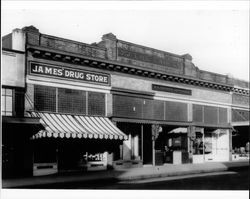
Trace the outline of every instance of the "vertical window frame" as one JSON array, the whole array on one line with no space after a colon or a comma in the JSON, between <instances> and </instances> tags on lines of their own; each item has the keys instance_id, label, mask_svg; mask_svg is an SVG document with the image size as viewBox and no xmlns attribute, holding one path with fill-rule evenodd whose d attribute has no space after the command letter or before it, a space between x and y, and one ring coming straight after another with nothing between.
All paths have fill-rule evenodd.
<instances>
[{"instance_id":1,"label":"vertical window frame","mask_svg":"<svg viewBox=\"0 0 250 199\"><path fill-rule=\"evenodd\" d=\"M15 105L14 96L15 92L14 88L8 88L2 87L1 96L1 100L4 100L4 104L3 107L1 102L1 114L4 116L14 116ZM10 99L11 103L10 109L7 110L7 98L12 98ZM11 91L11 93L7 93L7 91Z\"/></svg>"}]
</instances>

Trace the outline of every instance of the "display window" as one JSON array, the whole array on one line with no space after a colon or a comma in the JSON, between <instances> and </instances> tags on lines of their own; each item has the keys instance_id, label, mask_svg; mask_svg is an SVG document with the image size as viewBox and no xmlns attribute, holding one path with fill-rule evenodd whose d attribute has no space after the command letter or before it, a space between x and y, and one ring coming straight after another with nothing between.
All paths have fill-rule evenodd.
<instances>
[{"instance_id":1,"label":"display window","mask_svg":"<svg viewBox=\"0 0 250 199\"><path fill-rule=\"evenodd\" d=\"M229 160L229 134L228 130L221 129L207 128L197 128L194 134L192 141L193 163L201 163L205 161L223 161Z\"/></svg>"}]
</instances>

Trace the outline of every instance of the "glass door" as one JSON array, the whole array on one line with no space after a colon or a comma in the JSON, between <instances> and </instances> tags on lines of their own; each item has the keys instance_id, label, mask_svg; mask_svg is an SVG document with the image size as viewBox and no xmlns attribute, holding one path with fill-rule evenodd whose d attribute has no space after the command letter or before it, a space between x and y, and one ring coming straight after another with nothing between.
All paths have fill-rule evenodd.
<instances>
[{"instance_id":1,"label":"glass door","mask_svg":"<svg viewBox=\"0 0 250 199\"><path fill-rule=\"evenodd\" d=\"M205 129L196 127L192 139L192 145L193 151L192 149L193 155L193 163L203 163L205 159L205 155L204 157L205 152L204 137L204 130Z\"/></svg>"}]
</instances>

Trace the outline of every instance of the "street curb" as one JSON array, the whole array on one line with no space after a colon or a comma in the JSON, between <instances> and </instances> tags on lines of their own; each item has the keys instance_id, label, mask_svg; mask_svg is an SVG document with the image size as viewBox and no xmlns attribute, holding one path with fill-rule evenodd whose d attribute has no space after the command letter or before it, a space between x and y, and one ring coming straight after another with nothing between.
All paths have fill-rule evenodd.
<instances>
[{"instance_id":1,"label":"street curb","mask_svg":"<svg viewBox=\"0 0 250 199\"><path fill-rule=\"evenodd\" d=\"M219 169L204 170L188 171L179 172L163 173L155 174L141 175L137 176L119 177L115 178L120 181L128 181L141 180L153 178L160 178L167 177L180 176L194 174L209 173L218 172L227 171L227 169L223 168Z\"/></svg>"},{"instance_id":2,"label":"street curb","mask_svg":"<svg viewBox=\"0 0 250 199\"><path fill-rule=\"evenodd\" d=\"M184 171L180 171L172 172L174 171L168 172L162 172L153 174L149 174L125 176L116 176L117 180L126 182L127 181L144 180L144 179L168 177L179 176L187 175L192 174L199 174L210 173L227 171L241 169L245 168L249 168L249 162L247 161L243 161L245 162L240 162L241 165L238 164L238 162L233 163L235 162L225 163L229 165L221 165L220 167L214 168L204 169L188 170Z\"/></svg>"},{"instance_id":3,"label":"street curb","mask_svg":"<svg viewBox=\"0 0 250 199\"><path fill-rule=\"evenodd\" d=\"M48 187L51 185L55 185L71 183L92 183L100 181L104 182L111 181L121 182L125 182L140 180L160 178L168 177L181 176L196 174L201 174L219 172L234 170L240 169L249 168L249 164L248 160L243 162L232 162L208 164L207 168L203 165L199 164L193 165L185 165L179 166L180 170L176 171L169 169L165 167L144 168L145 170L140 174L141 169L133 170L134 169L106 171L105 175L101 174L102 173L91 176L71 176L59 177L55 176L54 178L50 176L50 179L42 178L35 178L25 182L21 180L19 181L11 180L4 182L4 179L2 183L3 188L38 188L46 185ZM145 173L146 169L150 171L149 173Z\"/></svg>"}]
</instances>

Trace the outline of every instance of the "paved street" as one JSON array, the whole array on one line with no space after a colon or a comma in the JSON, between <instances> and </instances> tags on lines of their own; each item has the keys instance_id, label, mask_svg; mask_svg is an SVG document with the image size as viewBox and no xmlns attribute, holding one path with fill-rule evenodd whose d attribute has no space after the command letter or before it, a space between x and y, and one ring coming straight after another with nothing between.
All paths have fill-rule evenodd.
<instances>
[{"instance_id":1,"label":"paved street","mask_svg":"<svg viewBox=\"0 0 250 199\"><path fill-rule=\"evenodd\" d=\"M216 172L208 174L199 174L182 176L153 179L142 180L125 182L109 181L87 182L89 183L84 182L68 183L49 185L42 185L38 186L28 187L26 188L35 188L58 189L132 189L163 190L249 190L249 171L245 168L240 170L235 170L220 172Z\"/></svg>"}]
</instances>

